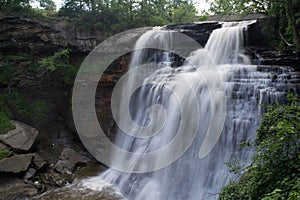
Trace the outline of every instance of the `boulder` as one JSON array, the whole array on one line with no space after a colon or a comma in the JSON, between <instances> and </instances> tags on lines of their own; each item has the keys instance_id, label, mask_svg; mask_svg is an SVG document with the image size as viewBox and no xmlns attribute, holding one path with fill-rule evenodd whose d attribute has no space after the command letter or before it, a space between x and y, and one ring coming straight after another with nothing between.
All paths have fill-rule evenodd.
<instances>
[{"instance_id":1,"label":"boulder","mask_svg":"<svg viewBox=\"0 0 300 200\"><path fill-rule=\"evenodd\" d=\"M34 154L23 154L21 155L17 155L6 158L1 160L0 163L0 172L5 172L18 173L27 171L27 170L29 167L34 156Z\"/></svg>"},{"instance_id":2,"label":"boulder","mask_svg":"<svg viewBox=\"0 0 300 200\"><path fill-rule=\"evenodd\" d=\"M38 135L38 131L34 128L25 124L16 121L12 121L15 126L15 129L8 131L6 134L0 135L0 141L5 144L9 146L15 150L20 151L26 152L30 150L32 147Z\"/></svg>"},{"instance_id":3,"label":"boulder","mask_svg":"<svg viewBox=\"0 0 300 200\"><path fill-rule=\"evenodd\" d=\"M26 199L35 195L38 194L37 188L32 185L24 183L23 181L15 177L10 176L12 175L7 175L3 174L5 175L0 175L0 200L9 200Z\"/></svg>"},{"instance_id":4,"label":"boulder","mask_svg":"<svg viewBox=\"0 0 300 200\"><path fill-rule=\"evenodd\" d=\"M29 168L24 177L23 176L24 181L28 182L28 179L30 179L35 176L35 175L37 171L35 168Z\"/></svg>"},{"instance_id":5,"label":"boulder","mask_svg":"<svg viewBox=\"0 0 300 200\"><path fill-rule=\"evenodd\" d=\"M77 164L87 164L87 161L80 155L74 150L70 148L65 148L62 153L54 168L57 171L61 173L71 174Z\"/></svg>"},{"instance_id":6,"label":"boulder","mask_svg":"<svg viewBox=\"0 0 300 200\"><path fill-rule=\"evenodd\" d=\"M38 154L35 154L33 160L33 162L38 170L42 168L47 165L48 165L48 162L42 157Z\"/></svg>"}]
</instances>

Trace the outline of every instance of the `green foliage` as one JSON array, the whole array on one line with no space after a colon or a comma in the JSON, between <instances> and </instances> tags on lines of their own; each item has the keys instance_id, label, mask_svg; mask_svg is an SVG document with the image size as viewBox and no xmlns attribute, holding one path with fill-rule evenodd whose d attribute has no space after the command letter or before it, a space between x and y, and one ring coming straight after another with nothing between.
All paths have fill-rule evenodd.
<instances>
[{"instance_id":1,"label":"green foliage","mask_svg":"<svg viewBox=\"0 0 300 200\"><path fill-rule=\"evenodd\" d=\"M261 0L262 1L251 0L215 0L211 2L209 11L210 11L215 14L243 14L241 15L252 13L259 13L270 14L270 12L274 12L274 8L276 10L278 5L283 3L279 1Z\"/></svg>"},{"instance_id":2,"label":"green foliage","mask_svg":"<svg viewBox=\"0 0 300 200\"><path fill-rule=\"evenodd\" d=\"M12 153L8 150L3 148L0 148L0 160L2 160L2 159L7 157Z\"/></svg>"},{"instance_id":3,"label":"green foliage","mask_svg":"<svg viewBox=\"0 0 300 200\"><path fill-rule=\"evenodd\" d=\"M205 13L201 15L198 17L199 22L200 21L206 21L208 19L209 15Z\"/></svg>"},{"instance_id":4,"label":"green foliage","mask_svg":"<svg viewBox=\"0 0 300 200\"><path fill-rule=\"evenodd\" d=\"M233 159L225 163L229 168L229 170L231 173L238 174L241 172L241 168L237 159Z\"/></svg>"},{"instance_id":5,"label":"green foliage","mask_svg":"<svg viewBox=\"0 0 300 200\"><path fill-rule=\"evenodd\" d=\"M40 2L40 7L46 10L47 11L56 11L56 4L52 1L54 0L38 0L39 4Z\"/></svg>"},{"instance_id":6,"label":"green foliage","mask_svg":"<svg viewBox=\"0 0 300 200\"><path fill-rule=\"evenodd\" d=\"M244 5L244 1L232 0L216 0L211 3L209 11L210 11L215 14L240 14L249 12L248 10L244 10L246 9L246 5Z\"/></svg>"},{"instance_id":7,"label":"green foliage","mask_svg":"<svg viewBox=\"0 0 300 200\"><path fill-rule=\"evenodd\" d=\"M37 14L34 9L31 8L30 3L32 1L28 0L0 0L0 9L1 13L9 15L24 16L37 16Z\"/></svg>"},{"instance_id":8,"label":"green foliage","mask_svg":"<svg viewBox=\"0 0 300 200\"><path fill-rule=\"evenodd\" d=\"M237 182L232 182L221 190L219 199L223 200L234 199L261 199L265 200L298 199L299 195L300 181L300 126L300 107L294 96L289 95L290 104L286 105L277 104L270 106L268 112L264 114L262 121L257 131L257 135L255 143L257 149L253 157L252 164L246 168L244 173Z\"/></svg>"},{"instance_id":9,"label":"green foliage","mask_svg":"<svg viewBox=\"0 0 300 200\"><path fill-rule=\"evenodd\" d=\"M16 113L27 118L29 118L31 114L32 109L31 108L30 103L25 100L21 95L21 94L17 92L13 92L11 93L10 93L2 95L2 98L8 103L10 108L13 109L13 112L18 112Z\"/></svg>"},{"instance_id":10,"label":"green foliage","mask_svg":"<svg viewBox=\"0 0 300 200\"><path fill-rule=\"evenodd\" d=\"M82 0L65 0L64 5L59 12L60 16L66 16L72 18L72 25L77 28L88 29L98 29L107 30L110 32L114 33L126 30L132 28L148 26L155 26L164 25L168 23L187 21L195 21L196 11L194 4L189 0L146 0L139 1L135 0L122 1L114 0L105 1L89 0L84 1Z\"/></svg>"},{"instance_id":11,"label":"green foliage","mask_svg":"<svg viewBox=\"0 0 300 200\"><path fill-rule=\"evenodd\" d=\"M18 69L18 65L21 63L29 60L29 58L27 54L9 55L4 55L0 54L0 82L8 85L9 88L10 84L15 80L15 74L17 73Z\"/></svg>"},{"instance_id":12,"label":"green foliage","mask_svg":"<svg viewBox=\"0 0 300 200\"><path fill-rule=\"evenodd\" d=\"M3 134L10 130L14 128L14 126L11 121L10 119L11 115L10 111L9 110L5 104L5 100L4 98L0 98L0 134Z\"/></svg>"},{"instance_id":13,"label":"green foliage","mask_svg":"<svg viewBox=\"0 0 300 200\"><path fill-rule=\"evenodd\" d=\"M0 98L2 102L6 102L6 104L0 105L0 110L3 105L3 107L7 107L10 109L6 109L6 113L8 116L12 116L12 114L19 116L21 118L25 119L29 122L33 123L44 119L48 110L47 106L45 102L41 100L37 100L31 103L30 103L22 97L20 93L13 91L15 92L4 94L3 94Z\"/></svg>"},{"instance_id":14,"label":"green foliage","mask_svg":"<svg viewBox=\"0 0 300 200\"><path fill-rule=\"evenodd\" d=\"M196 9L193 4L187 3L189 2L183 2L185 3L181 3L173 10L172 21L172 22L176 23L181 22L193 22L195 20L196 12L197 14Z\"/></svg>"},{"instance_id":15,"label":"green foliage","mask_svg":"<svg viewBox=\"0 0 300 200\"><path fill-rule=\"evenodd\" d=\"M14 63L6 62L2 63L0 63L0 82L3 83L9 83L7 84L11 83L14 79L15 66Z\"/></svg>"},{"instance_id":16,"label":"green foliage","mask_svg":"<svg viewBox=\"0 0 300 200\"><path fill-rule=\"evenodd\" d=\"M0 8L1 10L5 8L15 8L15 9L19 8L30 7L30 0L0 0Z\"/></svg>"},{"instance_id":17,"label":"green foliage","mask_svg":"<svg viewBox=\"0 0 300 200\"><path fill-rule=\"evenodd\" d=\"M34 121L41 120L45 118L46 114L48 111L48 109L45 101L41 100L38 100L36 101L30 106L32 110L31 112L31 116Z\"/></svg>"},{"instance_id":18,"label":"green foliage","mask_svg":"<svg viewBox=\"0 0 300 200\"><path fill-rule=\"evenodd\" d=\"M0 134L4 134L8 131L14 128L14 126L10 120L6 113L2 112L0 112Z\"/></svg>"},{"instance_id":19,"label":"green foliage","mask_svg":"<svg viewBox=\"0 0 300 200\"><path fill-rule=\"evenodd\" d=\"M39 62L39 66L40 64L39 70L45 75L54 75L55 73L59 75L60 76L60 80L65 83L71 83L72 81L75 77L79 67L73 66L70 63L70 52L67 48L63 50L57 52L52 56L44 58L40 61Z\"/></svg>"}]
</instances>

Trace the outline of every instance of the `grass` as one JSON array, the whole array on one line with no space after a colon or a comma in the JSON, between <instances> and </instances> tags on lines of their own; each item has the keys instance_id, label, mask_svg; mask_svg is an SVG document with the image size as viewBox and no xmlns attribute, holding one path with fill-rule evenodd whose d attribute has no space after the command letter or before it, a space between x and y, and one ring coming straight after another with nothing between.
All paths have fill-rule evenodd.
<instances>
[{"instance_id":1,"label":"grass","mask_svg":"<svg viewBox=\"0 0 300 200\"><path fill-rule=\"evenodd\" d=\"M12 117L12 111L22 119L26 119L30 121L26 123L34 123L39 121L45 119L46 115L48 111L48 108L45 101L41 100L36 100L32 102L30 102L23 97L19 92L15 91L11 92L13 93L8 93L0 95L0 135L1 133L1 128L2 124L5 127L10 127L8 122L10 117L11 119ZM10 109L8 109L6 104L8 104ZM1 112L3 113L1 116Z\"/></svg>"},{"instance_id":2,"label":"grass","mask_svg":"<svg viewBox=\"0 0 300 200\"><path fill-rule=\"evenodd\" d=\"M15 128L14 124L10 121L9 117L3 112L0 112L0 134L4 134L8 132L10 130Z\"/></svg>"},{"instance_id":3,"label":"grass","mask_svg":"<svg viewBox=\"0 0 300 200\"><path fill-rule=\"evenodd\" d=\"M4 157L5 158L9 156L11 152L9 150L2 148L0 148L0 159L1 161Z\"/></svg>"}]
</instances>

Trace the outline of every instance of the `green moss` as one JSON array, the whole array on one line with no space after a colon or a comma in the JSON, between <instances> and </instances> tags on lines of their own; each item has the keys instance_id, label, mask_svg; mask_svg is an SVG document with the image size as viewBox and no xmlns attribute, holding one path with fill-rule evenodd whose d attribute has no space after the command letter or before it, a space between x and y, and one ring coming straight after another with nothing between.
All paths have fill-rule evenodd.
<instances>
[{"instance_id":1,"label":"green moss","mask_svg":"<svg viewBox=\"0 0 300 200\"><path fill-rule=\"evenodd\" d=\"M2 98L6 100L11 108L13 109L15 113L16 113L23 118L30 119L32 123L43 119L48 111L48 109L46 103L42 100L37 100L31 103L28 102L20 93L16 92L12 92L11 94L6 94L2 95Z\"/></svg>"},{"instance_id":2,"label":"green moss","mask_svg":"<svg viewBox=\"0 0 300 200\"><path fill-rule=\"evenodd\" d=\"M9 150L2 148L0 148L0 159L1 161L4 157L5 158L9 156L11 152Z\"/></svg>"},{"instance_id":3,"label":"green moss","mask_svg":"<svg viewBox=\"0 0 300 200\"><path fill-rule=\"evenodd\" d=\"M14 55L8 54L10 55L0 55L1 60L10 61L25 61L29 60L29 56L27 54L21 53L23 54Z\"/></svg>"},{"instance_id":4,"label":"green moss","mask_svg":"<svg viewBox=\"0 0 300 200\"><path fill-rule=\"evenodd\" d=\"M4 134L8 131L15 128L15 127L9 118L5 113L1 112L0 113L0 134Z\"/></svg>"},{"instance_id":5,"label":"green moss","mask_svg":"<svg viewBox=\"0 0 300 200\"><path fill-rule=\"evenodd\" d=\"M42 100L38 100L34 102L31 106L31 118L35 121L41 120L45 118L47 111L48 113L48 109L46 104L47 103Z\"/></svg>"},{"instance_id":6,"label":"green moss","mask_svg":"<svg viewBox=\"0 0 300 200\"><path fill-rule=\"evenodd\" d=\"M0 134L4 134L8 131L14 128L14 126L10 120L11 114L8 108L5 104L5 100L1 94L0 96Z\"/></svg>"}]
</instances>

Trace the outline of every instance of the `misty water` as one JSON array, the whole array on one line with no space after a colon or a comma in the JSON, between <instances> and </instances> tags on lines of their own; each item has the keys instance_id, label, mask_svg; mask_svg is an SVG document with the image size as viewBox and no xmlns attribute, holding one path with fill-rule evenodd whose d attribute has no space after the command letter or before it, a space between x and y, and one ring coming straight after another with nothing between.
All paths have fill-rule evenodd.
<instances>
[{"instance_id":1,"label":"misty water","mask_svg":"<svg viewBox=\"0 0 300 200\"><path fill-rule=\"evenodd\" d=\"M174 68L172 64L174 57L173 52L164 51L154 52L152 61L148 63L147 67L153 67L150 73L144 69L138 70L136 66L145 64L145 55L149 56L149 51L145 47L150 43L154 44L159 49L170 49L174 41L172 31L156 28L147 32L139 38L136 44L136 49L142 49L133 53L130 68L136 70L136 74L148 74L141 86L135 91L136 75L129 75L126 83L122 90L122 99L128 99L119 102L116 117L120 128L116 136L114 143L126 151L142 154L161 151L160 156L142 160L134 156L130 157L121 157L115 152L111 152L110 156L113 164L118 167L125 163L133 164L127 167L132 172L121 172L111 168L96 176L81 180L74 184L69 186L67 190L61 189L54 194L61 198L78 197L86 199L172 200L182 200L217 199L219 190L232 180L236 179L225 163L238 161L241 168L249 163L254 149L248 146L241 148L241 143L249 140L253 140L264 109L261 105L279 101L284 101L285 95L289 88L284 88L288 74L292 74L292 70L280 68L280 74L274 82L271 72L278 72L279 68L252 65L250 59L244 53L243 45L247 27L256 21L224 22L221 28L213 31L205 47L195 51L187 58L182 66ZM166 166L159 168L160 164L172 157L176 157L175 161ZM145 167L145 173L133 173L134 169ZM151 168L158 169L151 172Z\"/></svg>"}]
</instances>

